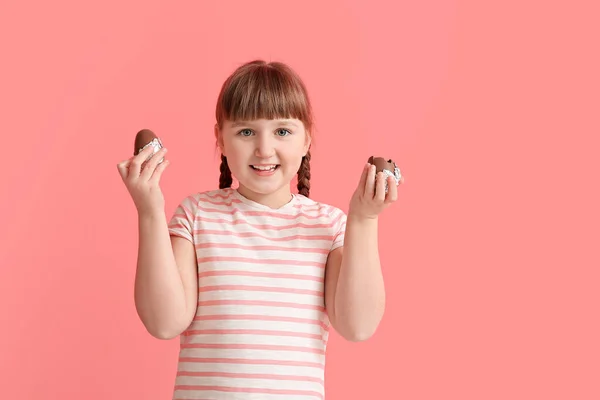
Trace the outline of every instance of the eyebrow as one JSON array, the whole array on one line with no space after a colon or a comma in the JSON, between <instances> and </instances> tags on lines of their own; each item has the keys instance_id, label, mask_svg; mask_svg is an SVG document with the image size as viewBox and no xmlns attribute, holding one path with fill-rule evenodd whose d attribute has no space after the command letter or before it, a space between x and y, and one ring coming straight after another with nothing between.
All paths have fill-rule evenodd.
<instances>
[{"instance_id":1,"label":"eyebrow","mask_svg":"<svg viewBox=\"0 0 600 400\"><path fill-rule=\"evenodd\" d=\"M298 127L298 126L294 121L285 119L281 119L283 120L275 120L277 121L277 125L282 125ZM241 126L249 126L253 124L253 122L251 121L237 121L232 123L231 127L234 128Z\"/></svg>"}]
</instances>

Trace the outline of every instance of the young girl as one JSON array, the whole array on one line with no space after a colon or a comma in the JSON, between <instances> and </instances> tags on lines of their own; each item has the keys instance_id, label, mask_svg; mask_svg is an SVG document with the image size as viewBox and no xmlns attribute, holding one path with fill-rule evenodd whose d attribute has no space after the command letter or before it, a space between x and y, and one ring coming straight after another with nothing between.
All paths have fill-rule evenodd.
<instances>
[{"instance_id":1,"label":"young girl","mask_svg":"<svg viewBox=\"0 0 600 400\"><path fill-rule=\"evenodd\" d=\"M310 148L313 131L312 111L304 84L294 71L283 63L254 61L241 66L225 81L217 102L214 132L221 154L219 189L193 194L182 201L168 222L164 210L164 199L159 186L160 177L169 163L164 149L152 156L151 146L138 155L120 163L118 168L138 210L139 246L135 288L135 302L140 318L151 335L163 339L180 338L181 344L173 399L324 399L324 368L326 347L330 326L347 340L360 341L369 338L375 331L383 315L385 300L384 288L378 252L378 215L398 197L394 179L389 177L389 189L386 194L384 175L375 173L374 166L366 164L349 204L348 216L338 208L310 199ZM298 194L291 192L291 182L297 175ZM239 184L233 188L233 176Z\"/></svg>"}]
</instances>

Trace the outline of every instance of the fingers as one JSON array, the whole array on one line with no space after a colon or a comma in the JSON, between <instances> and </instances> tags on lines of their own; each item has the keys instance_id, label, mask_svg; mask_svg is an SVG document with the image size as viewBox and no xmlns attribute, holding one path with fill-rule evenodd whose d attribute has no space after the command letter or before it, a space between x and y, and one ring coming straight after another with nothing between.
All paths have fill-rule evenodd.
<instances>
[{"instance_id":1,"label":"fingers","mask_svg":"<svg viewBox=\"0 0 600 400\"><path fill-rule=\"evenodd\" d=\"M117 168L123 180L126 180L134 178L142 178L149 181L153 176L153 173L158 170L157 165L163 165L168 160L164 160L163 163L159 164L159 160L164 159L164 156L167 150L165 148L161 148L158 152L154 154L152 145L148 147L138 154L120 162L117 164ZM162 174L163 167L161 170L160 174Z\"/></svg>"},{"instance_id":2,"label":"fingers","mask_svg":"<svg viewBox=\"0 0 600 400\"><path fill-rule=\"evenodd\" d=\"M375 186L376 186L374 199L380 202L384 202L386 197L385 188L386 175L382 172L378 172L376 176Z\"/></svg>"},{"instance_id":3,"label":"fingers","mask_svg":"<svg viewBox=\"0 0 600 400\"><path fill-rule=\"evenodd\" d=\"M152 155L154 150L153 146L148 146L140 153L133 157L129 165L129 177L139 177L141 172L142 164Z\"/></svg>"},{"instance_id":4,"label":"fingers","mask_svg":"<svg viewBox=\"0 0 600 400\"><path fill-rule=\"evenodd\" d=\"M170 161L166 159L155 168L151 178L150 178L149 182L154 184L159 182L164 171L170 163Z\"/></svg>"},{"instance_id":5,"label":"fingers","mask_svg":"<svg viewBox=\"0 0 600 400\"><path fill-rule=\"evenodd\" d=\"M159 164L159 163L164 157L167 151L167 148L161 148L157 153L153 154L149 160L145 164L142 169L141 175L140 177L145 180L150 180L152 177L154 172L158 165L162 165L167 160L163 160L163 163Z\"/></svg>"},{"instance_id":6,"label":"fingers","mask_svg":"<svg viewBox=\"0 0 600 400\"><path fill-rule=\"evenodd\" d=\"M369 166L372 165L368 163L364 165L363 170L361 174L360 179L358 184L358 188L364 192L364 190L366 182L368 176Z\"/></svg>"},{"instance_id":7,"label":"fingers","mask_svg":"<svg viewBox=\"0 0 600 400\"><path fill-rule=\"evenodd\" d=\"M376 169L375 165L369 165L366 177L366 180L364 188L364 197L367 199L374 199L375 185Z\"/></svg>"},{"instance_id":8,"label":"fingers","mask_svg":"<svg viewBox=\"0 0 600 400\"><path fill-rule=\"evenodd\" d=\"M398 188L396 184L396 180L391 176L387 178L388 184L388 193L386 198L384 203L388 204L396 201L398 196Z\"/></svg>"}]
</instances>

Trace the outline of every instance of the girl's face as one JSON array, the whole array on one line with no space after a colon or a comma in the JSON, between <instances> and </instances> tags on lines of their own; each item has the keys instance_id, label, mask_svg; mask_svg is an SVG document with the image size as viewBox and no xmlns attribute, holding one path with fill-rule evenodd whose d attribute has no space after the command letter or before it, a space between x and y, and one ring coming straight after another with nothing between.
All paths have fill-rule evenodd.
<instances>
[{"instance_id":1,"label":"girl's face","mask_svg":"<svg viewBox=\"0 0 600 400\"><path fill-rule=\"evenodd\" d=\"M251 121L225 121L221 130L215 125L215 132L221 152L227 157L227 162L232 173L239 182L239 190L241 194L253 200L275 208L287 203L290 199L290 183L297 173L303 157L308 151L311 140L301 121L296 119L259 119Z\"/></svg>"}]
</instances>

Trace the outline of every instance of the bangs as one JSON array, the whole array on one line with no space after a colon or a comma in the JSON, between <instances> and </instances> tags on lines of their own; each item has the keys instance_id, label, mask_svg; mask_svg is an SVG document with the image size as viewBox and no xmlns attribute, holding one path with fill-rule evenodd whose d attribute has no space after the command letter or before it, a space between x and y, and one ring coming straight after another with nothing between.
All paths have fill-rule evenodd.
<instances>
[{"instance_id":1,"label":"bangs","mask_svg":"<svg viewBox=\"0 0 600 400\"><path fill-rule=\"evenodd\" d=\"M247 64L236 71L224 84L217 106L217 120L221 125L224 120L234 121L264 119L293 118L301 120L309 130L312 118L310 103L304 85L300 79L293 71L282 64L274 63L255 62Z\"/></svg>"}]
</instances>

